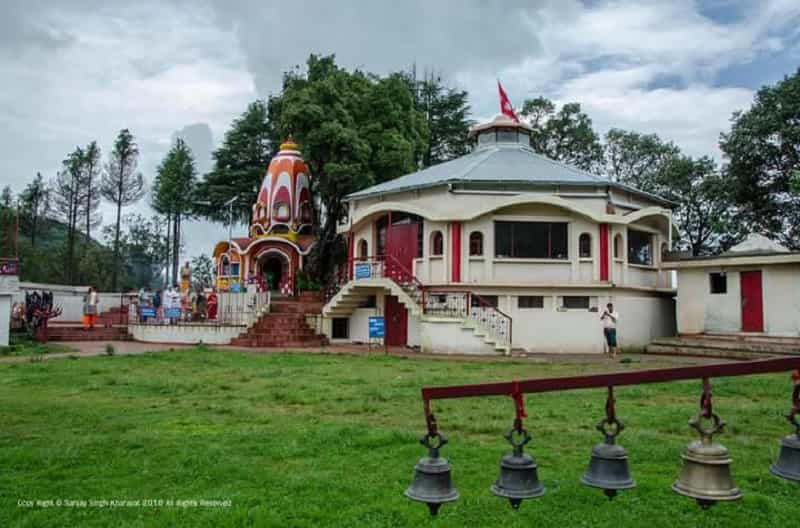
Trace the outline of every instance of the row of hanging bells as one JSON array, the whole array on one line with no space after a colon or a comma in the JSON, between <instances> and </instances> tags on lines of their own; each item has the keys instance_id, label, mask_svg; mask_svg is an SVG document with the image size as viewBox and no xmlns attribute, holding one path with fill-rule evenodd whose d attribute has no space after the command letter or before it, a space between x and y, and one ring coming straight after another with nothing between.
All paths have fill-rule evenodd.
<instances>
[{"instance_id":1,"label":"row of hanging bells","mask_svg":"<svg viewBox=\"0 0 800 528\"><path fill-rule=\"evenodd\" d=\"M714 435L722 431L726 423L710 410L710 393L703 398L708 398L707 404L700 413L688 422L700 435L700 439L689 443L681 455L683 463L679 476L672 488L676 493L695 499L705 510L718 501L731 501L740 499L743 495L733 481L730 468L732 460L726 447L712 439ZM606 418L598 423L597 428L604 436L604 440L593 447L588 467L580 479L583 484L603 490L611 501L620 490L632 488L636 485L630 474L626 449L616 443L616 438L625 427L613 413L613 396L610 390ZM545 494L545 489L538 477L538 469L535 459L524 451L524 447L532 438L517 420L514 427L504 435L513 450L501 457L499 478L490 488L494 495L508 499L514 509L518 509L523 500L540 497ZM416 466L413 482L405 492L406 497L428 504L431 515L436 515L441 505L459 499L459 492L453 487L448 460L440 457L439 449L448 441L443 435L437 432L421 437L421 443L429 449L428 456L420 459ZM799 410L797 404L787 417L795 428L795 433L782 439L780 455L770 469L777 477L800 482L800 426L795 418ZM710 428L703 427L703 418L710 420ZM798 401L796 387L794 402Z\"/></svg>"}]
</instances>

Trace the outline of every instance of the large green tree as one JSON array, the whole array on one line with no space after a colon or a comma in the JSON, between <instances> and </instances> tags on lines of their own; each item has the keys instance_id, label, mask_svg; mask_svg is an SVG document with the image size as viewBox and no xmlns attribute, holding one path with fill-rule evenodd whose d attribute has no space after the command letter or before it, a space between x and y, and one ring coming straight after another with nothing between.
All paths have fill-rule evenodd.
<instances>
[{"instance_id":1,"label":"large green tree","mask_svg":"<svg viewBox=\"0 0 800 528\"><path fill-rule=\"evenodd\" d=\"M164 159L158 167L151 194L153 208L160 214L166 215L171 219L172 229L172 279L177 277L180 257L181 239L181 222L187 218L191 217L196 205L196 170L192 152L182 139L178 138L167 153Z\"/></svg>"},{"instance_id":2,"label":"large green tree","mask_svg":"<svg viewBox=\"0 0 800 528\"><path fill-rule=\"evenodd\" d=\"M258 187L263 179L270 160L275 150L277 141L274 130L268 117L267 105L264 101L258 100L249 105L246 111L235 120L225 135L223 143L213 154L213 166L211 171L204 176L197 189L198 202L195 207L200 215L212 220L228 222L228 210L222 205L236 196L241 197L234 205L234 222L250 222L251 206Z\"/></svg>"},{"instance_id":3,"label":"large green tree","mask_svg":"<svg viewBox=\"0 0 800 528\"><path fill-rule=\"evenodd\" d=\"M144 194L144 182L142 174L137 171L139 151L133 135L128 129L124 129L119 132L109 156L100 187L100 192L105 199L116 206L116 218L112 248L114 261L111 282L112 290L116 290L118 282L118 272L121 266L120 257L120 241L122 209L137 202Z\"/></svg>"},{"instance_id":4,"label":"large green tree","mask_svg":"<svg viewBox=\"0 0 800 528\"><path fill-rule=\"evenodd\" d=\"M601 172L604 155L600 137L594 129L591 120L588 115L581 111L581 105L575 102L564 104L559 110L550 99L542 97L525 100L520 113L520 118L532 127L531 146L535 151L551 159L567 163L591 172Z\"/></svg>"},{"instance_id":5,"label":"large green tree","mask_svg":"<svg viewBox=\"0 0 800 528\"><path fill-rule=\"evenodd\" d=\"M791 184L793 176L800 166L800 68L794 74L785 78L773 86L762 87L757 93L752 106L747 111L733 113L731 132L722 135L720 145L728 160L726 169L729 183L740 211L739 220L751 231L762 232L795 249L800 249L800 196L791 192Z\"/></svg>"},{"instance_id":6,"label":"large green tree","mask_svg":"<svg viewBox=\"0 0 800 528\"><path fill-rule=\"evenodd\" d=\"M714 160L706 156L696 159L686 156L673 158L663 169L653 181L651 191L678 204L672 215L681 235L676 242L677 248L689 252L695 256L713 254L726 249L742 236L735 221L736 211L731 202L731 194L725 177L720 172Z\"/></svg>"},{"instance_id":7,"label":"large green tree","mask_svg":"<svg viewBox=\"0 0 800 528\"><path fill-rule=\"evenodd\" d=\"M681 153L680 149L672 142L664 141L656 134L644 134L633 131L629 131L613 128L606 134L604 147L605 153L606 174L613 180L622 183L650 192L656 192L662 172L680 157Z\"/></svg>"},{"instance_id":8,"label":"large green tree","mask_svg":"<svg viewBox=\"0 0 800 528\"><path fill-rule=\"evenodd\" d=\"M416 71L402 73L414 97L415 108L423 114L429 131L427 142L420 161L421 167L426 167L450 160L468 153L470 149L469 130L471 123L467 92L446 86L440 75L430 72L425 74L422 79L416 79Z\"/></svg>"},{"instance_id":9,"label":"large green tree","mask_svg":"<svg viewBox=\"0 0 800 528\"><path fill-rule=\"evenodd\" d=\"M324 211L318 242L310 260L309 270L315 278L325 278L333 269L338 239L335 227L347 212L343 199L347 194L416 170L416 161L427 148L428 132L424 115L416 109L413 96L404 77L398 73L382 78L359 71L348 71L336 64L334 57L310 55L304 72L295 71L285 75L282 93L269 100L270 117L281 135L292 133L299 142L313 175L314 189Z\"/></svg>"}]
</instances>

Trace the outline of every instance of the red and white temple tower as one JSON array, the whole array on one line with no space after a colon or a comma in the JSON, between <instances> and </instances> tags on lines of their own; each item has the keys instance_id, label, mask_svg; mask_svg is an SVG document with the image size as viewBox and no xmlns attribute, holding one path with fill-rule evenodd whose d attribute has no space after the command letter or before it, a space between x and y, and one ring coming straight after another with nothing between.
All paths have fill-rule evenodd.
<instances>
[{"instance_id":1,"label":"red and white temple tower","mask_svg":"<svg viewBox=\"0 0 800 528\"><path fill-rule=\"evenodd\" d=\"M221 291L235 291L243 288L246 283L254 283L284 295L293 295L296 290L298 270L303 268L304 259L315 243L313 206L311 194L311 175L308 167L301 155L298 146L290 136L280 146L280 150L270 163L252 208L252 220L248 237L233 238L216 244L213 254L215 266L217 288Z\"/></svg>"}]
</instances>

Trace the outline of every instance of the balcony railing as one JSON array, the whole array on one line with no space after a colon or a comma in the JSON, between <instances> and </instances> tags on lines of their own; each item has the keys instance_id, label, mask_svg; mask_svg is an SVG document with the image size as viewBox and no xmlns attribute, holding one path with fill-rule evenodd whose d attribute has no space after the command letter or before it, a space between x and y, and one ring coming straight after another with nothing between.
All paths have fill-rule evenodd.
<instances>
[{"instance_id":1,"label":"balcony railing","mask_svg":"<svg viewBox=\"0 0 800 528\"><path fill-rule=\"evenodd\" d=\"M479 295L469 291L432 290L425 289L424 313L444 317L461 318L469 321L485 333L498 344L510 347L512 342L512 318L506 314Z\"/></svg>"}]
</instances>

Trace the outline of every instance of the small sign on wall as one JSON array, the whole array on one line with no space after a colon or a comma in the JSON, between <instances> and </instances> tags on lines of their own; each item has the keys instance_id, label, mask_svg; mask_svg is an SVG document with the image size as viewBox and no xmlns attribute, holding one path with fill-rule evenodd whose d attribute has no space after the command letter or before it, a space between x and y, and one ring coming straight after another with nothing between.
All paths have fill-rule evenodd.
<instances>
[{"instance_id":1,"label":"small sign on wall","mask_svg":"<svg viewBox=\"0 0 800 528\"><path fill-rule=\"evenodd\" d=\"M154 307L150 307L144 306L146 307L140 307L140 316L143 318L155 318L156 316L156 311Z\"/></svg>"},{"instance_id":2,"label":"small sign on wall","mask_svg":"<svg viewBox=\"0 0 800 528\"><path fill-rule=\"evenodd\" d=\"M368 263L357 263L355 267L355 275L356 279L363 279L370 278L372 274L372 266Z\"/></svg>"},{"instance_id":3,"label":"small sign on wall","mask_svg":"<svg viewBox=\"0 0 800 528\"><path fill-rule=\"evenodd\" d=\"M0 259L0 275L9 275L14 276L18 275L19 267L17 260L5 259Z\"/></svg>"},{"instance_id":4,"label":"small sign on wall","mask_svg":"<svg viewBox=\"0 0 800 528\"><path fill-rule=\"evenodd\" d=\"M372 339L385 338L385 320L383 316L370 316L368 321L369 329L369 338Z\"/></svg>"}]
</instances>

